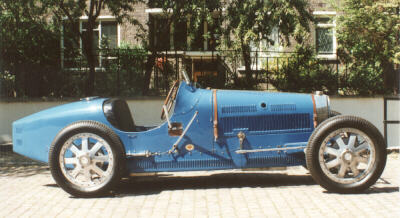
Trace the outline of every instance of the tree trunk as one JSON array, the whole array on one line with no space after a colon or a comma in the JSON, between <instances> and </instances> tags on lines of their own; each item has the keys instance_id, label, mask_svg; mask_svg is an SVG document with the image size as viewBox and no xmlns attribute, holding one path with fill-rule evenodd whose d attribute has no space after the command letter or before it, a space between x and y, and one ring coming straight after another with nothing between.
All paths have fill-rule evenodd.
<instances>
[{"instance_id":1,"label":"tree trunk","mask_svg":"<svg viewBox=\"0 0 400 218\"><path fill-rule=\"evenodd\" d=\"M252 72L251 67L251 63L250 46L246 44L244 44L242 42L242 56L245 66L245 73L246 77L245 84L245 88L252 88L253 84Z\"/></svg>"},{"instance_id":2,"label":"tree trunk","mask_svg":"<svg viewBox=\"0 0 400 218\"><path fill-rule=\"evenodd\" d=\"M84 42L83 47L84 54L88 63L89 70L87 80L86 78L85 96L89 96L93 95L94 90L95 76L95 71L96 59L93 44L93 23L92 25L90 21L88 21L88 27L82 41Z\"/></svg>"},{"instance_id":3,"label":"tree trunk","mask_svg":"<svg viewBox=\"0 0 400 218\"><path fill-rule=\"evenodd\" d=\"M147 61L145 67L145 74L143 79L142 94L142 95L146 95L148 94L150 81L152 71L155 61L156 53L155 51L151 51L153 52L147 57Z\"/></svg>"}]
</instances>

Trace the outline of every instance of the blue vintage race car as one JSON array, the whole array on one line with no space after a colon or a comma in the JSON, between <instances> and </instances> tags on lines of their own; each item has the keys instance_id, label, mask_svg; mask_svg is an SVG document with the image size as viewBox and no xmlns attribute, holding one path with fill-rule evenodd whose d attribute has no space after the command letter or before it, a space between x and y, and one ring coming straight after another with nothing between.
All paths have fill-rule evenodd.
<instances>
[{"instance_id":1,"label":"blue vintage race car","mask_svg":"<svg viewBox=\"0 0 400 218\"><path fill-rule=\"evenodd\" d=\"M59 186L72 195L84 197L98 196L107 192L124 176L137 173L229 169L262 169L268 167L291 166L302 165L307 167L315 181L329 191L345 193L362 191L375 183L382 173L386 162L386 146L380 133L369 121L353 116L338 115L330 111L329 97L320 93L312 94L278 93L255 91L219 90L201 89L192 84L188 78L187 74L183 72L184 81L176 82L172 87L163 105L161 116L166 121L158 127L136 126L126 102L119 99L95 98L87 98L80 101L51 108L13 122L13 148L15 152L33 159L48 163L53 177Z\"/></svg>"}]
</instances>

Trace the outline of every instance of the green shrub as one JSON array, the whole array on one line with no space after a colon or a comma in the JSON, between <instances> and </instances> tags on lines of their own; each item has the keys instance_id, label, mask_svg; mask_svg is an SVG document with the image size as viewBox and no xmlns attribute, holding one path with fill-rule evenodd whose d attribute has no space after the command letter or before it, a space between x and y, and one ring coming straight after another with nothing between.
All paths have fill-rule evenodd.
<instances>
[{"instance_id":1,"label":"green shrub","mask_svg":"<svg viewBox=\"0 0 400 218\"><path fill-rule=\"evenodd\" d=\"M281 64L279 68L272 70L269 75L270 82L277 90L282 91L295 92L310 93L314 91L322 91L328 94L333 94L337 92L338 80L335 70L333 66L326 65L316 58L315 55L314 49L310 47L297 47L295 53L288 57L288 61Z\"/></svg>"}]
</instances>

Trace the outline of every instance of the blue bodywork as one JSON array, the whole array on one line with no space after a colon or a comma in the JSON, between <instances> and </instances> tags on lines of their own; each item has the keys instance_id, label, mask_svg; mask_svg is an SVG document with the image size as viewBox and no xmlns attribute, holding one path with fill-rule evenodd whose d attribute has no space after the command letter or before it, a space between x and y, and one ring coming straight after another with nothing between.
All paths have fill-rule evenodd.
<instances>
[{"instance_id":1,"label":"blue bodywork","mask_svg":"<svg viewBox=\"0 0 400 218\"><path fill-rule=\"evenodd\" d=\"M305 165L304 148L315 126L315 103L311 94L277 93L254 91L216 90L216 94L218 130L218 138L214 134L213 123L215 118L213 90L197 88L184 82L180 83L176 97L174 110L170 117L171 122L180 123L185 129L195 115L193 123L177 146L177 152L168 152L180 136L170 136L167 121L155 128L145 128L141 131L135 132L124 132L113 126L107 119L103 110L103 104L108 99L102 98L80 101L51 108L13 122L13 147L14 151L27 157L47 163L49 147L56 136L63 128L74 122L84 120L93 120L104 124L111 128L119 137L125 148L127 160L127 167L130 172L145 172L209 170L240 168L258 168L280 166ZM296 149L274 151L273 148L286 148L295 146ZM242 146L238 137L239 132L245 135ZM238 150L251 151L238 154ZM192 145L190 150L186 148L188 144ZM261 149L271 149L266 152Z\"/></svg>"}]
</instances>

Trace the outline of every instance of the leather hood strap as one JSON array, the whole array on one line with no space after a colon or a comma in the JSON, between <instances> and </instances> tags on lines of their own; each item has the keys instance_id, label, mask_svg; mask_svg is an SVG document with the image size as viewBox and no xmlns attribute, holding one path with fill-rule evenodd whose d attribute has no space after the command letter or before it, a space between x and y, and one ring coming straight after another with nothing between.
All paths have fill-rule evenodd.
<instances>
[{"instance_id":1,"label":"leather hood strap","mask_svg":"<svg viewBox=\"0 0 400 218\"><path fill-rule=\"evenodd\" d=\"M213 94L213 103L214 119L213 124L214 132L214 136L215 140L218 139L218 111L217 104L218 106L217 101L217 90L215 89L212 90Z\"/></svg>"}]
</instances>

